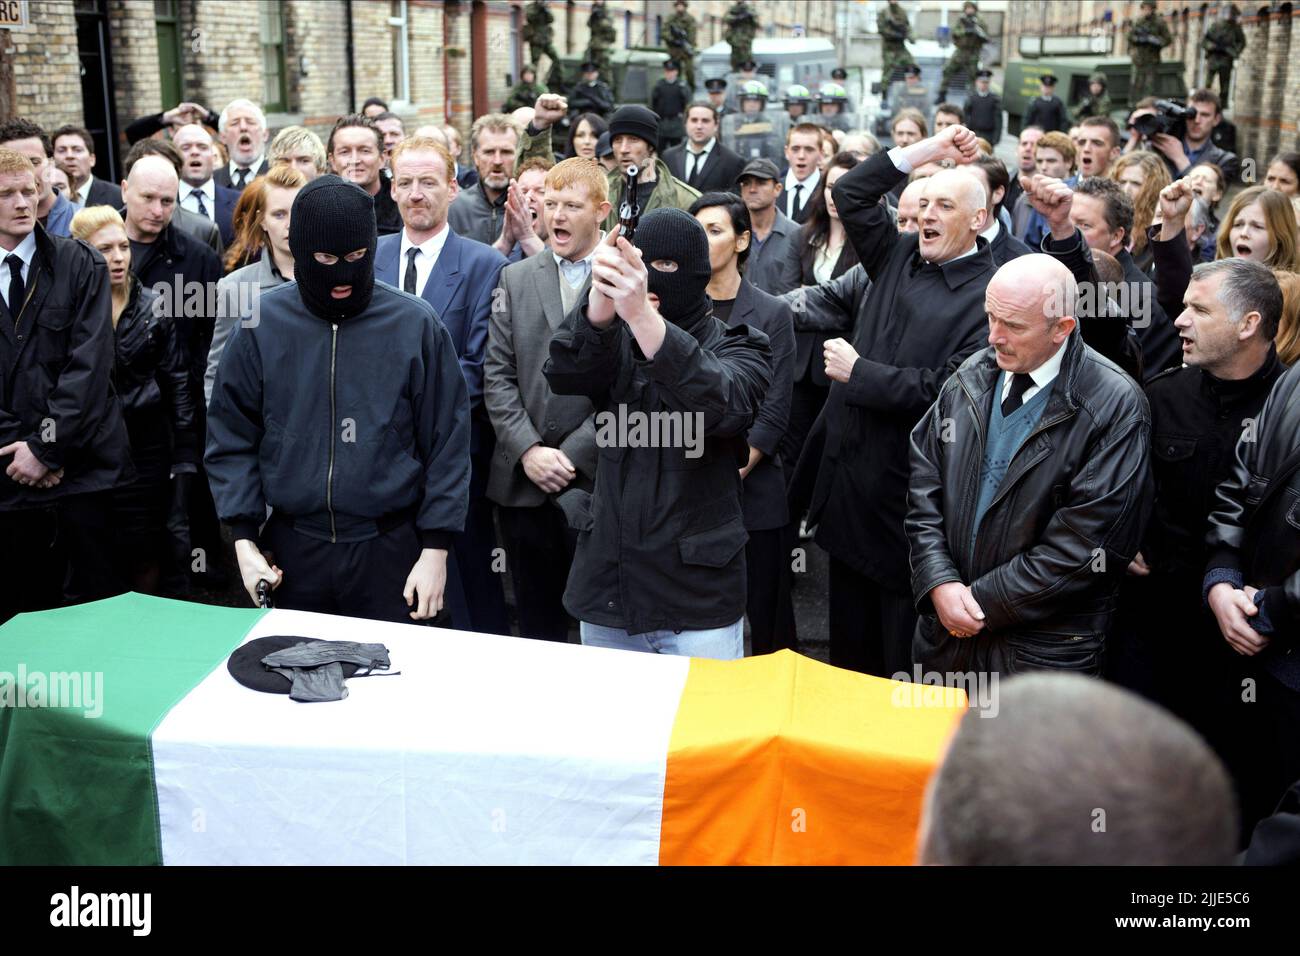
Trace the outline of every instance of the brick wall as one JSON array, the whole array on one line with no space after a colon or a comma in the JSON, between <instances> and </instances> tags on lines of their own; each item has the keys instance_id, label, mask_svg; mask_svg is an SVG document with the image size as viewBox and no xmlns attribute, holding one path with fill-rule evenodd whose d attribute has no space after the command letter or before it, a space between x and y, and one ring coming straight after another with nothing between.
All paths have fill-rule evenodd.
<instances>
[{"instance_id":1,"label":"brick wall","mask_svg":"<svg viewBox=\"0 0 1300 956\"><path fill-rule=\"evenodd\" d=\"M161 83L156 31L152 6L128 0L111 0L108 10L108 20L111 39L114 83L119 123L122 128L138 117L158 112L175 105L161 103Z\"/></svg>"},{"instance_id":2,"label":"brick wall","mask_svg":"<svg viewBox=\"0 0 1300 956\"><path fill-rule=\"evenodd\" d=\"M408 3L408 27L411 50L410 59L410 78L415 124L407 123L409 129L413 130L415 125L429 124L443 125L445 112L444 57L440 54L444 47L443 22L443 9L439 2Z\"/></svg>"},{"instance_id":3,"label":"brick wall","mask_svg":"<svg viewBox=\"0 0 1300 956\"><path fill-rule=\"evenodd\" d=\"M68 122L81 122L83 109L74 9L71 3L54 0L32 0L28 20L36 29L6 33L0 39L13 51L9 56L14 67L15 112L49 129Z\"/></svg>"},{"instance_id":4,"label":"brick wall","mask_svg":"<svg viewBox=\"0 0 1300 956\"><path fill-rule=\"evenodd\" d=\"M390 4L373 2L355 2L352 6L353 34L353 57L357 102L357 108L369 96L378 96L389 102L395 97L394 65L393 46L388 23Z\"/></svg>"},{"instance_id":5,"label":"brick wall","mask_svg":"<svg viewBox=\"0 0 1300 956\"><path fill-rule=\"evenodd\" d=\"M346 9L341 0L290 0L285 4L286 54L290 108L303 116L303 124L323 135L327 134L337 116L349 112L346 63L347 59Z\"/></svg>"},{"instance_id":6,"label":"brick wall","mask_svg":"<svg viewBox=\"0 0 1300 956\"><path fill-rule=\"evenodd\" d=\"M181 7L182 38L185 43L183 76L186 93L219 113L230 100L243 97L259 103L263 100L263 90L258 3L247 0L227 0L223 2L202 2L198 0L184 0Z\"/></svg>"}]
</instances>

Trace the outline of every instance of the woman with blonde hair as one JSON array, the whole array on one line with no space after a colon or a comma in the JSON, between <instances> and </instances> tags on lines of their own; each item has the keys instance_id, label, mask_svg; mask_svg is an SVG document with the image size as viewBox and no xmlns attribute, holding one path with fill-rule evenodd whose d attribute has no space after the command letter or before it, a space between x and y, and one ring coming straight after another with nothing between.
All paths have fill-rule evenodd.
<instances>
[{"instance_id":1,"label":"woman with blonde hair","mask_svg":"<svg viewBox=\"0 0 1300 956\"><path fill-rule=\"evenodd\" d=\"M1283 307L1275 342L1279 360L1287 366L1295 365L1300 358L1300 273L1282 269L1273 269L1274 274L1278 281L1283 293Z\"/></svg>"},{"instance_id":2,"label":"woman with blonde hair","mask_svg":"<svg viewBox=\"0 0 1300 956\"><path fill-rule=\"evenodd\" d=\"M1273 269L1300 271L1300 256L1297 249L1297 225L1296 216L1289 198L1281 192L1261 186L1253 186L1242 191L1234 197L1221 223L1216 242L1216 258L1241 257L1258 261Z\"/></svg>"},{"instance_id":3,"label":"woman with blonde hair","mask_svg":"<svg viewBox=\"0 0 1300 956\"><path fill-rule=\"evenodd\" d=\"M131 272L131 246L121 214L110 206L92 206L77 212L71 223L71 235L97 249L108 264L115 352L112 382L123 409L136 475L134 480L108 492L120 571L119 589L158 594L169 537L165 526L171 501L171 476L196 473L200 454L195 395L184 350L170 312Z\"/></svg>"},{"instance_id":4,"label":"woman with blonde hair","mask_svg":"<svg viewBox=\"0 0 1300 956\"><path fill-rule=\"evenodd\" d=\"M245 188L234 213L235 240L227 256L227 269L234 268L217 285L219 307L214 326L203 387L205 403L210 400L219 362L230 336L240 321L252 318L244 314L253 308L261 291L294 279L294 261L288 242L292 203L307 180L300 171L285 163L271 168L267 174L254 180Z\"/></svg>"},{"instance_id":5,"label":"woman with blonde hair","mask_svg":"<svg viewBox=\"0 0 1300 956\"><path fill-rule=\"evenodd\" d=\"M1160 192L1172 181L1165 163L1157 154L1147 151L1137 151L1122 155L1113 165L1106 176L1119 184L1134 202L1134 217L1131 253L1135 263L1144 273L1151 274L1154 255L1147 242L1147 232L1155 216Z\"/></svg>"}]
</instances>

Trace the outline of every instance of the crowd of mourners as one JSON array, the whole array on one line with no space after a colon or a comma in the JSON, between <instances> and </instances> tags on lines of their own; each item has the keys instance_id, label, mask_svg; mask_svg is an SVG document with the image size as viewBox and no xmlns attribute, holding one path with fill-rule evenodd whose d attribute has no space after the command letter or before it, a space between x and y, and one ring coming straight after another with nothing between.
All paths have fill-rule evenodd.
<instances>
[{"instance_id":1,"label":"crowd of mourners","mask_svg":"<svg viewBox=\"0 0 1300 956\"><path fill-rule=\"evenodd\" d=\"M270 600L283 607L654 652L730 659L800 646L791 593L811 540L828 553L830 663L877 676L1071 672L1106 679L1155 701L1195 727L1229 769L1246 824L1269 813L1300 765L1300 267L1300 153L1272 156L1258 184L1242 184L1242 162L1213 138L1223 118L1215 92L1194 91L1184 138L1139 133L1140 102L1124 131L1104 113L1062 130L1025 125L1008 169L962 107L898 111L889 149L827 112L789 111L780 140L743 153L726 145L725 84L680 109L678 138L647 105L580 113L549 91L515 112L479 115L464 142L453 125L410 129L378 99L336 122L325 141L303 126L270 133L259 105L236 99L217 114L194 102L131 123L120 185L96 178L93 136L75 125L48 130L20 117L0 123L0 467L0 617L135 591L185 599Z\"/></svg>"}]
</instances>

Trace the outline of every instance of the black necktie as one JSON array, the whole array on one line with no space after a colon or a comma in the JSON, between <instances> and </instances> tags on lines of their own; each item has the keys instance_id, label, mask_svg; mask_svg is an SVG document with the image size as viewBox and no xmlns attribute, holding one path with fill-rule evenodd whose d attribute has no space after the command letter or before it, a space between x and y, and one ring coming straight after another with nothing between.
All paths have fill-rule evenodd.
<instances>
[{"instance_id":1,"label":"black necktie","mask_svg":"<svg viewBox=\"0 0 1300 956\"><path fill-rule=\"evenodd\" d=\"M192 193L196 201L198 208L198 213L202 215L206 218L211 218L203 200L203 193L195 189Z\"/></svg>"},{"instance_id":2,"label":"black necktie","mask_svg":"<svg viewBox=\"0 0 1300 956\"><path fill-rule=\"evenodd\" d=\"M250 167L237 167L235 186L238 190L242 190L245 188L247 177L250 171Z\"/></svg>"},{"instance_id":3,"label":"black necktie","mask_svg":"<svg viewBox=\"0 0 1300 956\"><path fill-rule=\"evenodd\" d=\"M802 207L802 189L804 188L802 183L796 183L794 187L794 191L791 208L790 218L796 220Z\"/></svg>"},{"instance_id":4,"label":"black necktie","mask_svg":"<svg viewBox=\"0 0 1300 956\"><path fill-rule=\"evenodd\" d=\"M16 254L11 254L6 257L5 261L10 271L10 280L8 292L8 304L11 315L16 321L22 308L25 290L21 272L24 261Z\"/></svg>"},{"instance_id":5,"label":"black necktie","mask_svg":"<svg viewBox=\"0 0 1300 956\"><path fill-rule=\"evenodd\" d=\"M697 187L700 172L704 163L705 153L695 153L688 150L688 154L692 159L692 168L688 177L688 186Z\"/></svg>"},{"instance_id":6,"label":"black necktie","mask_svg":"<svg viewBox=\"0 0 1300 956\"><path fill-rule=\"evenodd\" d=\"M1012 377L1011 385L1007 395L1002 402L1002 414L1004 418L1015 412L1022 404L1024 394L1034 383L1029 373L1015 373Z\"/></svg>"},{"instance_id":7,"label":"black necktie","mask_svg":"<svg viewBox=\"0 0 1300 956\"><path fill-rule=\"evenodd\" d=\"M413 295L417 295L416 288L416 270L415 261L421 250L418 246L413 246L407 250L407 265L403 281L403 291Z\"/></svg>"}]
</instances>

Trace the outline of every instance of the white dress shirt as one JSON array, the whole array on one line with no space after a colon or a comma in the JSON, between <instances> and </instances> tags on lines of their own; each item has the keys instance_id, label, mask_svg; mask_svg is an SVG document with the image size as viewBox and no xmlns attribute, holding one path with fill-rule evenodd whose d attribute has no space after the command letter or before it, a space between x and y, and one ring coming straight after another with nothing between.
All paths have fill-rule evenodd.
<instances>
[{"instance_id":1,"label":"white dress shirt","mask_svg":"<svg viewBox=\"0 0 1300 956\"><path fill-rule=\"evenodd\" d=\"M803 187L798 196L800 207L806 207L815 191L820 179L821 174L819 169L815 168L813 172L804 180L800 181L795 175L792 169L787 172L783 187L783 195L787 197L787 208L784 213L793 220L795 216L794 206L796 197L795 186L799 184Z\"/></svg>"},{"instance_id":2,"label":"white dress shirt","mask_svg":"<svg viewBox=\"0 0 1300 956\"><path fill-rule=\"evenodd\" d=\"M248 164L248 173L245 182L245 186L252 181L255 177L264 160L263 156L259 155ZM240 164L232 160L228 165L228 171L232 188L238 188L238 173L240 168Z\"/></svg>"},{"instance_id":3,"label":"white dress shirt","mask_svg":"<svg viewBox=\"0 0 1300 956\"><path fill-rule=\"evenodd\" d=\"M415 283L416 295L421 295L448 237L450 230L445 223L443 228L435 235L418 245L420 252L415 259L416 278ZM397 288L403 288L408 264L407 251L416 246L410 240L405 228L402 233Z\"/></svg>"},{"instance_id":4,"label":"white dress shirt","mask_svg":"<svg viewBox=\"0 0 1300 956\"><path fill-rule=\"evenodd\" d=\"M692 145L688 140L685 150L684 177L683 181L688 182L694 172L705 164L716 142L716 137L710 139L700 151L696 152L692 150Z\"/></svg>"},{"instance_id":5,"label":"white dress shirt","mask_svg":"<svg viewBox=\"0 0 1300 956\"><path fill-rule=\"evenodd\" d=\"M180 182L181 206L191 212L205 216L211 221L215 222L215 181L210 177L202 186L194 187L184 181ZM198 195L202 195L203 211L200 211Z\"/></svg>"},{"instance_id":6,"label":"white dress shirt","mask_svg":"<svg viewBox=\"0 0 1300 956\"><path fill-rule=\"evenodd\" d=\"M1037 368L1028 373L1033 381L1033 385L1026 389L1022 396L1022 404L1027 402L1041 390L1049 386L1059 373L1063 358L1065 349L1069 341L1069 337L1062 343L1054 354ZM1010 390L1013 378L1013 374L1004 374L1000 400L1005 401Z\"/></svg>"},{"instance_id":7,"label":"white dress shirt","mask_svg":"<svg viewBox=\"0 0 1300 956\"><path fill-rule=\"evenodd\" d=\"M94 181L94 176L92 175L87 177L86 181L68 197L72 201L84 209L87 205L89 200L89 193Z\"/></svg>"},{"instance_id":8,"label":"white dress shirt","mask_svg":"<svg viewBox=\"0 0 1300 956\"><path fill-rule=\"evenodd\" d=\"M31 265L36 249L35 231L26 236L11 253L0 249L0 293L9 307L13 305L8 302L11 271L5 260L11 255L16 255L23 261L20 271L24 284L24 288L28 288ZM11 313L15 310L11 307Z\"/></svg>"},{"instance_id":9,"label":"white dress shirt","mask_svg":"<svg viewBox=\"0 0 1300 956\"><path fill-rule=\"evenodd\" d=\"M579 289L590 274L591 261L604 238L606 233L602 230L596 243L588 254L581 259L571 261L564 258L552 250L552 255L556 262L560 276L573 289ZM578 263L586 263L584 268L577 268Z\"/></svg>"}]
</instances>

